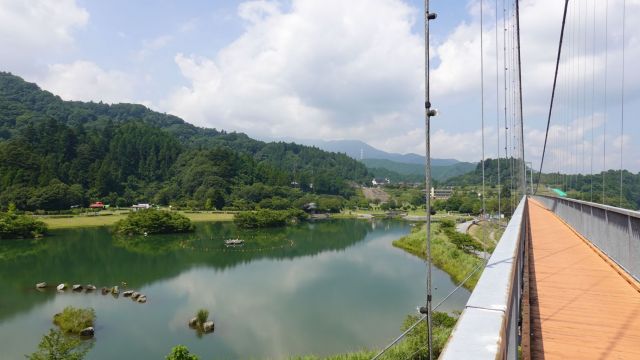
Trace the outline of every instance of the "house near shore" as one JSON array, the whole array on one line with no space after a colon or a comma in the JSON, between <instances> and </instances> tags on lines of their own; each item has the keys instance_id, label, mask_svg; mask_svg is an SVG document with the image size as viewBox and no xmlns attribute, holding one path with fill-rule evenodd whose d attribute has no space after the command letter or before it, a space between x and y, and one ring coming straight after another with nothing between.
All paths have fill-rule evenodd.
<instances>
[{"instance_id":1,"label":"house near shore","mask_svg":"<svg viewBox=\"0 0 640 360\"><path fill-rule=\"evenodd\" d=\"M108 206L103 203L104 202L96 201L98 202L91 203L89 206L89 208L94 209L104 209Z\"/></svg>"},{"instance_id":2,"label":"house near shore","mask_svg":"<svg viewBox=\"0 0 640 360\"><path fill-rule=\"evenodd\" d=\"M381 186L385 185L390 184L391 181L387 178L373 178L371 182L373 186Z\"/></svg>"},{"instance_id":3,"label":"house near shore","mask_svg":"<svg viewBox=\"0 0 640 360\"><path fill-rule=\"evenodd\" d=\"M441 188L437 189L432 187L430 193L431 198L437 200L446 200L450 198L453 195L454 191L453 187L449 187Z\"/></svg>"}]
</instances>

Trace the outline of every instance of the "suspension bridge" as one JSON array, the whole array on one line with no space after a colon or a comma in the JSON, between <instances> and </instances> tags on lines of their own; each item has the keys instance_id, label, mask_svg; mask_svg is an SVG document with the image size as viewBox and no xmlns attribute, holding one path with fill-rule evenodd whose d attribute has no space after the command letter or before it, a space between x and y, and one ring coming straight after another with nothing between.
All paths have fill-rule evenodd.
<instances>
[{"instance_id":1,"label":"suspension bridge","mask_svg":"<svg viewBox=\"0 0 640 360\"><path fill-rule=\"evenodd\" d=\"M432 314L442 302L432 305L430 207L431 200L427 194L426 277L426 295L421 318L376 355L373 359L382 359L423 321L427 323L426 344L409 358L412 359L482 359L640 359L640 212L631 210L624 179L625 101L625 59L627 12L626 0L563 0L562 22L558 25L557 51L540 165L536 171L525 162L523 97L521 49L519 0L480 0L480 82L482 141L482 184L483 216L486 216L484 167L486 159L485 121L490 113L500 131L495 149L498 167L498 213L511 217L504 233L494 251L477 270L483 273L440 354L433 353ZM430 187L430 121L437 113L432 106L429 85L429 24L438 18L425 0L425 69L426 187ZM487 69L485 46L487 10L494 7L495 69ZM621 63L614 63L609 36L614 30L620 39ZM484 99L488 91L495 92L495 109L490 111ZM604 76L598 68L596 57L604 58ZM612 146L612 128L617 131L618 145ZM615 117L611 115L612 106L620 108ZM622 74L618 77L612 77L613 69ZM508 173L500 177L501 165ZM488 87L488 77L496 83Z\"/></svg>"}]
</instances>

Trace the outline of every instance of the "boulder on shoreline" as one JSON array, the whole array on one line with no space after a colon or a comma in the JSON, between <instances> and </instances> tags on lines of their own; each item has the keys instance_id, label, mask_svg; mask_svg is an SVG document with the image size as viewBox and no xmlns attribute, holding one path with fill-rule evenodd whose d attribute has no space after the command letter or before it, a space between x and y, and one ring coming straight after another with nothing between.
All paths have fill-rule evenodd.
<instances>
[{"instance_id":1,"label":"boulder on shoreline","mask_svg":"<svg viewBox=\"0 0 640 360\"><path fill-rule=\"evenodd\" d=\"M85 288L87 292L89 292L93 291L97 289L96 286L95 286L91 284L87 284Z\"/></svg>"},{"instance_id":2,"label":"boulder on shoreline","mask_svg":"<svg viewBox=\"0 0 640 360\"><path fill-rule=\"evenodd\" d=\"M106 295L110 293L110 289L106 288L107 287L102 287L101 289L101 293L102 295Z\"/></svg>"},{"instance_id":3,"label":"boulder on shoreline","mask_svg":"<svg viewBox=\"0 0 640 360\"><path fill-rule=\"evenodd\" d=\"M73 285L72 286L72 291L82 291L83 287L83 286L79 284L75 284Z\"/></svg>"},{"instance_id":4,"label":"boulder on shoreline","mask_svg":"<svg viewBox=\"0 0 640 360\"><path fill-rule=\"evenodd\" d=\"M125 291L121 294L125 297L129 297L133 295L132 294L135 292L131 290L127 290L129 291Z\"/></svg>"},{"instance_id":5,"label":"boulder on shoreline","mask_svg":"<svg viewBox=\"0 0 640 360\"><path fill-rule=\"evenodd\" d=\"M138 297L137 302L140 303L146 303L147 299L145 295L142 295Z\"/></svg>"}]
</instances>

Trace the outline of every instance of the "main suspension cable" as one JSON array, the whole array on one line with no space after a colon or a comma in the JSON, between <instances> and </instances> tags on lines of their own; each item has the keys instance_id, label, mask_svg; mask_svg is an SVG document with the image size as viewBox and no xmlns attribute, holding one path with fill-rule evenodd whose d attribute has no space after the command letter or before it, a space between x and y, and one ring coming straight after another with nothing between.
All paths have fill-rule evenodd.
<instances>
[{"instance_id":1,"label":"main suspension cable","mask_svg":"<svg viewBox=\"0 0 640 360\"><path fill-rule=\"evenodd\" d=\"M563 13L563 18L560 37L557 56L556 63L554 79L551 98L545 135L545 139L544 143L543 150L536 188L533 194L537 193L540 182L545 155L548 138L550 124L553 107L554 100L556 89L558 70L561 57L562 49L562 45L564 34L565 27L566 23L567 11L569 0L565 0L564 12Z\"/></svg>"}]
</instances>

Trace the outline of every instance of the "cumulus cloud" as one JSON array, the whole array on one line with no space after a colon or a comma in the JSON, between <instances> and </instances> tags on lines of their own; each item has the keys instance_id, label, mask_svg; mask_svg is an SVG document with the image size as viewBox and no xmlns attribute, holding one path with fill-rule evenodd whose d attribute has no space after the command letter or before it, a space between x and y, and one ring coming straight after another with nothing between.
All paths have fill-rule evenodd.
<instances>
[{"instance_id":1,"label":"cumulus cloud","mask_svg":"<svg viewBox=\"0 0 640 360\"><path fill-rule=\"evenodd\" d=\"M77 61L67 64L57 64L49 66L48 74L40 81L40 85L45 89L50 91L66 100L95 101L102 101L110 103L126 102L130 100L133 94L133 82L127 74L117 71L112 71L104 70L94 63L89 61Z\"/></svg>"},{"instance_id":2,"label":"cumulus cloud","mask_svg":"<svg viewBox=\"0 0 640 360\"><path fill-rule=\"evenodd\" d=\"M239 5L238 14L246 22L245 33L219 52L215 58L181 54L176 55L175 61L189 85L175 91L169 101L169 111L201 125L244 131L256 136L289 136L301 138L360 138L374 142L411 131L420 123L421 95L422 43L419 36L412 32L415 10L398 0L312 2L296 0L286 12L277 2L251 1Z\"/></svg>"},{"instance_id":3,"label":"cumulus cloud","mask_svg":"<svg viewBox=\"0 0 640 360\"><path fill-rule=\"evenodd\" d=\"M3 69L20 73L31 71L45 55L60 53L74 44L73 32L85 26L89 19L89 13L78 5L75 0L38 0L28 1L0 0L0 48L4 49L0 62Z\"/></svg>"}]
</instances>

